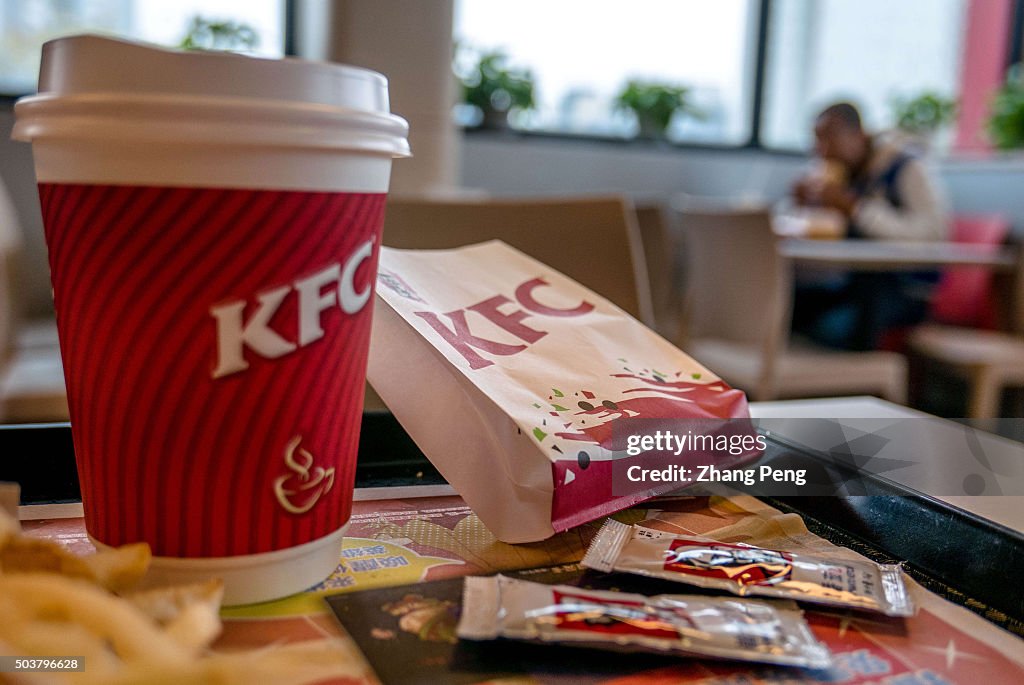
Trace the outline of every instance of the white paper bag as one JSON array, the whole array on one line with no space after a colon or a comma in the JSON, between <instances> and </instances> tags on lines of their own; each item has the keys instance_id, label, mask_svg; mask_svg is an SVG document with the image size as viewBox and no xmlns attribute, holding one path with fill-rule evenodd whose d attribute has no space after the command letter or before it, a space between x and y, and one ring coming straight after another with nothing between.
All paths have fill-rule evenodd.
<instances>
[{"instance_id":1,"label":"white paper bag","mask_svg":"<svg viewBox=\"0 0 1024 685\"><path fill-rule=\"evenodd\" d=\"M746 418L746 397L610 302L550 268L497 240L458 249L424 251L381 249L367 379L427 457L496 536L506 542L532 542L678 487L678 483L640 486L632 493L612 495L611 469L616 453L610 446L611 425L619 418Z\"/></svg>"}]
</instances>

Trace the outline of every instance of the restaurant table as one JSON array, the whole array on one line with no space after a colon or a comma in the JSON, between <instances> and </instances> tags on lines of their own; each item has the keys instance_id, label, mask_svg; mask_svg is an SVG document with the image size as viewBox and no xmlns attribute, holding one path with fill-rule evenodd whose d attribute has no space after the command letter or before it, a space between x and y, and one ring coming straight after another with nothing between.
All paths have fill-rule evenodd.
<instances>
[{"instance_id":1,"label":"restaurant table","mask_svg":"<svg viewBox=\"0 0 1024 685\"><path fill-rule=\"evenodd\" d=\"M903 467L888 476L904 487L930 492L931 496L945 503L1024 535L1024 418L1010 418L971 422L977 426L941 419L923 412L874 397L855 396L750 403L751 415L759 420L759 427L810 449L825 450L830 448L827 433L816 429L824 419L858 436L871 433L884 439L877 447L877 457L904 460ZM1004 494L971 496L955 494L939 480L929 478L930 474L956 473L967 462L968 466L975 464L972 451L983 455L990 467L999 462L1000 467L991 477L994 485L1001 484Z\"/></svg>"},{"instance_id":2,"label":"restaurant table","mask_svg":"<svg viewBox=\"0 0 1024 685\"><path fill-rule=\"evenodd\" d=\"M913 242L845 239L841 240L817 240L798 238L786 238L778 242L779 254L800 266L816 266L868 271L919 270L925 268L956 266L985 266L997 272L1012 272L1017 268L1018 252L1015 248L1007 246L993 246L946 242Z\"/></svg>"},{"instance_id":3,"label":"restaurant table","mask_svg":"<svg viewBox=\"0 0 1024 685\"><path fill-rule=\"evenodd\" d=\"M531 545L509 545L498 541L428 463L389 413L364 414L355 502L338 569L327 581L307 592L276 602L224 610L225 632L214 648L224 650L325 640L349 657L348 665L331 682L477 682L518 675L530 682L685 683L832 682L900 685L954 683L984 678L987 685L1018 682L1024 675L1024 642L1006 631L1024 634L1024 592L1014 573L1024 566L1024 536L1017 530L938 499L909 490L891 479L867 479L857 497L750 496L741 492L715 496L687 494L646 502L616 516L622 521L756 542L761 534L802 551L830 549L833 542L880 562L904 561L919 612L910 620L804 607L815 635L829 646L837 658L833 670L815 671L632 655L611 660L576 655L566 661L559 652L520 652L506 644L500 673L466 671L453 666L453 644L407 633L387 608L396 600L444 595L443 607L458 599L452 588L463 575L535 569L579 576L578 561L601 521L590 523ZM11 477L15 463L28 501L48 503L22 506L20 513L27 534L54 540L82 553L91 549L76 498L70 430L66 425L0 428L0 480ZM869 398L752 404L752 414L773 431L763 462L780 466L814 462L822 456L798 429L787 432L785 422L825 416L841 419L915 419L918 413ZM345 629L327 612L326 597L343 610ZM34 479L25 462L44 473Z\"/></svg>"},{"instance_id":4,"label":"restaurant table","mask_svg":"<svg viewBox=\"0 0 1024 685\"><path fill-rule=\"evenodd\" d=\"M993 284L1000 329L1024 331L1024 248L1017 246L1000 246L947 242L914 242L846 239L838 240L818 240L803 238L784 238L777 242L778 253L795 269L822 269L867 272L893 272L931 270L952 267L979 267L991 270L994 275Z\"/></svg>"}]
</instances>

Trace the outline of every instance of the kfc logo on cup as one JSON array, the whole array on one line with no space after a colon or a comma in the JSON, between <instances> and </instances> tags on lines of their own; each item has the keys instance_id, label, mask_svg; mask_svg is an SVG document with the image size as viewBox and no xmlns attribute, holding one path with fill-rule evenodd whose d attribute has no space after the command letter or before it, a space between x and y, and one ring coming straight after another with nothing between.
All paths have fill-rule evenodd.
<instances>
[{"instance_id":1,"label":"kfc logo on cup","mask_svg":"<svg viewBox=\"0 0 1024 685\"><path fill-rule=\"evenodd\" d=\"M245 347L264 358L273 359L287 355L323 337L322 316L331 308L338 307L348 315L356 314L366 305L372 293L372 285L369 280L361 290L356 290L355 277L360 266L373 255L374 242L373 238L361 244L343 263L334 263L306 277L262 293L257 296L257 310L245 321L244 314L248 301L236 300L211 307L210 314L217 322L217 365L210 375L215 379L246 370L249 365L244 356ZM294 292L298 298L298 337L296 341L288 340L270 326L270 322L282 304Z\"/></svg>"}]
</instances>

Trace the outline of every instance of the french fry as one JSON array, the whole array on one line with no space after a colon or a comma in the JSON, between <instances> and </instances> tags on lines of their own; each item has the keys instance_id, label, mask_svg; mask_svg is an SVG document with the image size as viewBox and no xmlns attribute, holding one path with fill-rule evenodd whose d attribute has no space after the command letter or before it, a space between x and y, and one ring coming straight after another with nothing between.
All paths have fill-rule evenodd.
<instances>
[{"instance_id":1,"label":"french fry","mask_svg":"<svg viewBox=\"0 0 1024 685\"><path fill-rule=\"evenodd\" d=\"M13 513L9 512L4 508L0 507L0 549L2 549L8 541L16 536L20 533L20 525Z\"/></svg>"},{"instance_id":2,"label":"french fry","mask_svg":"<svg viewBox=\"0 0 1024 685\"><path fill-rule=\"evenodd\" d=\"M198 603L218 612L223 595L223 583L218 579L212 579L208 581L168 587L147 589L133 592L124 596L161 625L168 625L185 609Z\"/></svg>"},{"instance_id":3,"label":"french fry","mask_svg":"<svg viewBox=\"0 0 1024 685\"><path fill-rule=\"evenodd\" d=\"M62 621L29 621L17 623L18 635L8 639L17 644L17 650L5 653L37 657L53 657L73 655L84 659L90 672L97 674L114 674L120 669L122 662L107 646L102 638L82 626Z\"/></svg>"},{"instance_id":4,"label":"french fry","mask_svg":"<svg viewBox=\"0 0 1024 685\"><path fill-rule=\"evenodd\" d=\"M7 574L33 572L43 572L56 573L67 576L90 579L91 573L79 556L71 554L58 544L53 542L20 536L10 536L0 551L0 571Z\"/></svg>"},{"instance_id":5,"label":"french fry","mask_svg":"<svg viewBox=\"0 0 1024 685\"><path fill-rule=\"evenodd\" d=\"M100 551L95 554L79 557L92 574L92 580L103 587L116 592L120 592L136 586L148 570L152 557L150 547L145 543L135 543Z\"/></svg>"},{"instance_id":6,"label":"french fry","mask_svg":"<svg viewBox=\"0 0 1024 685\"><path fill-rule=\"evenodd\" d=\"M163 627L169 636L183 646L197 653L201 649L209 646L220 633L219 609L223 595L223 584L218 578L207 582L144 590L130 594L126 597L144 613Z\"/></svg>"},{"instance_id":7,"label":"french fry","mask_svg":"<svg viewBox=\"0 0 1024 685\"><path fill-rule=\"evenodd\" d=\"M0 685L50 685L53 681L49 674L41 673L26 672L18 673L8 672L6 673L0 673ZM0 639L0 654L7 655L18 653L13 647Z\"/></svg>"},{"instance_id":8,"label":"french fry","mask_svg":"<svg viewBox=\"0 0 1024 685\"><path fill-rule=\"evenodd\" d=\"M331 640L318 640L274 646L267 649L211 656L185 664L156 671L145 671L145 666L130 664L119 675L100 682L116 685L143 683L150 685L176 685L180 683L191 683L197 685L247 685L254 682L278 685L299 685L331 678L363 679L369 675L359 661L348 656L339 642Z\"/></svg>"},{"instance_id":9,"label":"french fry","mask_svg":"<svg viewBox=\"0 0 1024 685\"><path fill-rule=\"evenodd\" d=\"M0 571L7 574L16 573L47 572L85 579L113 591L120 591L131 587L139 582L148 568L151 556L148 544L138 543L102 551L86 556L75 555L60 545L49 541L14 535L8 537L0 550Z\"/></svg>"},{"instance_id":10,"label":"french fry","mask_svg":"<svg viewBox=\"0 0 1024 685\"><path fill-rule=\"evenodd\" d=\"M112 595L82 580L43 573L5 575L0 585L0 603L18 606L18 613L33 620L61 621L78 625L105 641L121 659L159 665L181 664L190 660L192 655L186 648L167 637L153 621L139 611L127 600ZM23 626L14 625L7 621L0 621L0 639L18 646L18 637Z\"/></svg>"},{"instance_id":11,"label":"french fry","mask_svg":"<svg viewBox=\"0 0 1024 685\"><path fill-rule=\"evenodd\" d=\"M16 483L4 482L0 482L0 511L5 512L16 519L18 506L20 499L20 486Z\"/></svg>"},{"instance_id":12,"label":"french fry","mask_svg":"<svg viewBox=\"0 0 1024 685\"><path fill-rule=\"evenodd\" d=\"M147 544L128 545L84 556L74 555L58 544L21 535L17 518L0 510L0 654L23 654L29 656L77 656L85 659L86 669L80 672L0 674L0 685L178 684L245 685L252 682L294 685L339 677L358 679L370 676L365 663L344 644L335 640L320 640L224 654L210 654L207 650L222 630L219 611L224 589L221 580L178 586L141 590L117 596L140 581L149 566L151 555Z\"/></svg>"}]
</instances>

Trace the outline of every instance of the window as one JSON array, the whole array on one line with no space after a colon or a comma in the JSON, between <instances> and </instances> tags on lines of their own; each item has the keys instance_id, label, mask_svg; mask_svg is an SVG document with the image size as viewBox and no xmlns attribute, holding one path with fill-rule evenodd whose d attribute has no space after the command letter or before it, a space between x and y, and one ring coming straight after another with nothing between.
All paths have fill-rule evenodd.
<instances>
[{"instance_id":1,"label":"window","mask_svg":"<svg viewBox=\"0 0 1024 685\"><path fill-rule=\"evenodd\" d=\"M860 106L867 128L879 130L894 126L893 104L897 98L912 98L929 90L948 99L957 97L967 0L773 0L771 7L761 142L772 147L804 149L810 145L812 118L823 107L838 100L851 100Z\"/></svg>"},{"instance_id":2,"label":"window","mask_svg":"<svg viewBox=\"0 0 1024 685\"><path fill-rule=\"evenodd\" d=\"M229 20L246 24L254 29L259 39L253 53L280 57L284 51L285 19L284 0L187 0L176 2L129 0L0 0L0 93L16 95L34 91L38 74L40 47L45 41L58 36L84 32L96 32L132 38L170 46L177 46L186 34L192 18L196 16L218 21Z\"/></svg>"},{"instance_id":3,"label":"window","mask_svg":"<svg viewBox=\"0 0 1024 685\"><path fill-rule=\"evenodd\" d=\"M667 132L670 140L739 145L747 142L751 128L750 118L758 7L756 0L717 0L709 3L673 0L639 0L627 4L617 0L519 0L510 3L491 0L460 0L456 5L454 35L460 47L462 67L466 67L467 49L505 51L509 65L531 70L535 81L535 110L514 120L515 126L529 130L626 137L634 135L638 126L635 116L615 109L614 96L631 79L685 86L702 117L675 116Z\"/></svg>"}]
</instances>

